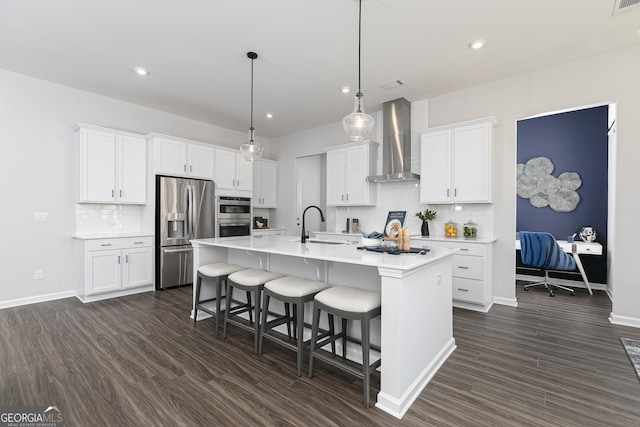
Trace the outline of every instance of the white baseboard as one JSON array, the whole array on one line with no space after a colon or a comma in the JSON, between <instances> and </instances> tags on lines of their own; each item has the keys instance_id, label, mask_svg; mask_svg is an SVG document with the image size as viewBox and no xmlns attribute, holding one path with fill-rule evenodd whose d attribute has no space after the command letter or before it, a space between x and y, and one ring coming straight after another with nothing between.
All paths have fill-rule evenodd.
<instances>
[{"instance_id":1,"label":"white baseboard","mask_svg":"<svg viewBox=\"0 0 640 427\"><path fill-rule=\"evenodd\" d=\"M66 298L73 297L77 296L75 290L66 291L36 296L4 301L0 301L0 309L32 304L56 300Z\"/></svg>"},{"instance_id":2,"label":"white baseboard","mask_svg":"<svg viewBox=\"0 0 640 427\"><path fill-rule=\"evenodd\" d=\"M509 306L513 307L517 307L518 306L516 297L512 298L496 297L494 295L493 299L493 303L496 304Z\"/></svg>"},{"instance_id":3,"label":"white baseboard","mask_svg":"<svg viewBox=\"0 0 640 427\"><path fill-rule=\"evenodd\" d=\"M611 313L609 319L610 322L614 324L633 327L638 328L640 328L640 320L639 318L635 318L624 316L614 315L616 314Z\"/></svg>"}]
</instances>

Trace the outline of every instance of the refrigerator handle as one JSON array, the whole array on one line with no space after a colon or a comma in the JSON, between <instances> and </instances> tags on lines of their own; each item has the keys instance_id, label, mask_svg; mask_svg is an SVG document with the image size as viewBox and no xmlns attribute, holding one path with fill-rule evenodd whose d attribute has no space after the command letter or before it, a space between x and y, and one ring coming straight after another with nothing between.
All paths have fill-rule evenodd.
<instances>
[{"instance_id":1,"label":"refrigerator handle","mask_svg":"<svg viewBox=\"0 0 640 427\"><path fill-rule=\"evenodd\" d=\"M191 185L187 185L188 203L187 211L188 213L188 236L190 239L194 238L194 217L195 211L194 213L193 188Z\"/></svg>"}]
</instances>

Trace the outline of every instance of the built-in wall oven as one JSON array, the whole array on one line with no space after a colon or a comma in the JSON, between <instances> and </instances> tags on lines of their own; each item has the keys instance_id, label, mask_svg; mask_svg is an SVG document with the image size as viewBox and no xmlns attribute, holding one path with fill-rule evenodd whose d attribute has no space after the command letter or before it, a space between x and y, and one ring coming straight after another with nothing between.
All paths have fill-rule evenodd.
<instances>
[{"instance_id":1,"label":"built-in wall oven","mask_svg":"<svg viewBox=\"0 0 640 427\"><path fill-rule=\"evenodd\" d=\"M251 198L238 197L218 196L218 203L217 228L217 237L243 236L251 234Z\"/></svg>"}]
</instances>

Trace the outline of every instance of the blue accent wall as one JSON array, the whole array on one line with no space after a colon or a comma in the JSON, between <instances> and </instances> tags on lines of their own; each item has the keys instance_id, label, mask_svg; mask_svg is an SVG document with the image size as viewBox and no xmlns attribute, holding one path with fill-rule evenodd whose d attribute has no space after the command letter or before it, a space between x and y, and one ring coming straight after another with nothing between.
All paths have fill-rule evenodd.
<instances>
[{"instance_id":1,"label":"blue accent wall","mask_svg":"<svg viewBox=\"0 0 640 427\"><path fill-rule=\"evenodd\" d=\"M577 172L581 177L582 185L577 191L581 200L573 212L555 212L550 207L536 208L530 204L529 200L517 196L517 212L516 223L517 231L545 231L564 241L567 236L579 231L584 226L593 226L597 234L597 241L603 245L605 255L606 249L608 210L608 106L603 106L518 121L517 126L517 163L526 163L529 159L542 156L551 159L555 166L552 175L557 177L564 172ZM581 256L589 282L607 283L606 256ZM569 278L580 280L579 276Z\"/></svg>"}]
</instances>

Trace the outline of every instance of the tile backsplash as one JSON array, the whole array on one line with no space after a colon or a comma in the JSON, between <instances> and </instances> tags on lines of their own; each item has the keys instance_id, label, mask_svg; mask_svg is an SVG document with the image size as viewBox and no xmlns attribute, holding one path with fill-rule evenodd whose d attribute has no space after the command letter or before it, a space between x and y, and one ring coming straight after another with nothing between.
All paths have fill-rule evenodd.
<instances>
[{"instance_id":1,"label":"tile backsplash","mask_svg":"<svg viewBox=\"0 0 640 427\"><path fill-rule=\"evenodd\" d=\"M125 233L132 232L137 232L141 230L141 213L142 207L137 205L94 204L86 204L76 204L75 210L76 214L76 234L112 233L119 232Z\"/></svg>"},{"instance_id":2,"label":"tile backsplash","mask_svg":"<svg viewBox=\"0 0 640 427\"><path fill-rule=\"evenodd\" d=\"M416 212L428 209L437 211L437 216L435 220L430 221L429 227L431 236L444 236L444 225L450 220L457 223L461 236L463 224L471 220L477 224L478 230L478 237L494 237L494 204L467 204L453 205L449 204L437 205L423 205L419 204L420 196L420 188L417 182L409 183L408 182L377 184L377 206L365 207L339 207L329 208L327 231L333 231L342 232L346 226L346 218L358 218L361 230L367 232L378 231L382 232L388 211L399 210L407 210L405 226L409 228L412 234L420 234L421 220L415 216Z\"/></svg>"}]
</instances>

